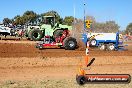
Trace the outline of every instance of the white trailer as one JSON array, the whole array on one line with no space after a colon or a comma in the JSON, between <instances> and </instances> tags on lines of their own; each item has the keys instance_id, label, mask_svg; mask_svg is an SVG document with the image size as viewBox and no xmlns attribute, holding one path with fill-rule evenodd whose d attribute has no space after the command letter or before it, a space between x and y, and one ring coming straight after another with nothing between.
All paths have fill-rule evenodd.
<instances>
[{"instance_id":1,"label":"white trailer","mask_svg":"<svg viewBox=\"0 0 132 88\"><path fill-rule=\"evenodd\" d=\"M119 32L115 33L93 33L83 34L83 42L87 43L85 42L90 41L90 46L97 47L99 47L100 50L107 50L105 49L110 50L117 50L119 46L120 42L119 41Z\"/></svg>"}]
</instances>

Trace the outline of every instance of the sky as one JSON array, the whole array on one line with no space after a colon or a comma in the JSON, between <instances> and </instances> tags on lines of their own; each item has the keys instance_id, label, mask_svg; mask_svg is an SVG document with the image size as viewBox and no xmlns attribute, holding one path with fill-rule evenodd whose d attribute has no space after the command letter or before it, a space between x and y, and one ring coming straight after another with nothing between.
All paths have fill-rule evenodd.
<instances>
[{"instance_id":1,"label":"sky","mask_svg":"<svg viewBox=\"0 0 132 88\"><path fill-rule=\"evenodd\" d=\"M9 17L7 18L11 18L10 19L17 15L22 15L25 11L30 10L31 10L37 13L38 14L44 13L48 11L53 10L57 11L60 15L60 16L64 18L65 16L75 16L76 18L80 18L83 19L84 17L84 3L86 3L85 8L86 14L92 16L94 16L97 22L114 21L120 26L120 30L124 30L129 23L132 22L132 0L0 0L0 22L2 22L3 18ZM75 13L75 15L74 15L74 11ZM75 7L75 11L74 10Z\"/></svg>"}]
</instances>

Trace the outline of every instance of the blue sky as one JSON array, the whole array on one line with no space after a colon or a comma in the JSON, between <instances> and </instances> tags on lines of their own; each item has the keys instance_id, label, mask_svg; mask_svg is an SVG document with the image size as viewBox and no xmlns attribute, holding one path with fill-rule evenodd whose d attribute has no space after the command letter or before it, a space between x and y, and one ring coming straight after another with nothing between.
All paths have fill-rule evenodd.
<instances>
[{"instance_id":1,"label":"blue sky","mask_svg":"<svg viewBox=\"0 0 132 88\"><path fill-rule=\"evenodd\" d=\"M112 20L116 21L121 28L120 28L121 30L125 29L126 26L131 22L132 22L132 0L6 0L1 0L0 7L0 21L2 21L4 17L12 18L17 15L22 15L25 11L30 10L32 10L39 14L42 13L46 12L50 10L56 10L62 17L69 16L74 16L74 11L73 6L77 7L76 8L76 17L78 18L82 18L83 20L83 13L84 7L83 5L84 1L86 2L86 14L90 15L95 17L96 21L100 22L104 22L107 21Z\"/></svg>"}]
</instances>

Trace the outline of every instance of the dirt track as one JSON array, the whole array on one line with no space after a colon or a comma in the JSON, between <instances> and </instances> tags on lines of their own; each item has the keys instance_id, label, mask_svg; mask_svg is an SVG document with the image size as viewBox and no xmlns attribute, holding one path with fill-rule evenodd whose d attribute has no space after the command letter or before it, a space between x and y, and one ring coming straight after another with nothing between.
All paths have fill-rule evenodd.
<instances>
[{"instance_id":1,"label":"dirt track","mask_svg":"<svg viewBox=\"0 0 132 88\"><path fill-rule=\"evenodd\" d=\"M29 42L29 44L26 40L26 42L20 43L21 42L17 43L13 43L7 42L0 43L0 57L31 57L29 58L34 57L69 57L80 56L84 56L85 54L85 50L81 50L77 49L78 50L71 50L73 51L69 50L59 49L47 48L43 50L39 50L35 48L35 42L31 43L33 42ZM114 51L106 51L92 50L91 48L90 55L91 56L132 56L132 52L131 50L123 51L118 51L120 52Z\"/></svg>"},{"instance_id":2,"label":"dirt track","mask_svg":"<svg viewBox=\"0 0 132 88\"><path fill-rule=\"evenodd\" d=\"M17 81L24 81L24 82L28 80L32 82L32 81L39 80L61 80L59 79L64 80L62 79L68 80L72 79L71 83L68 85L71 85L71 88L75 88L76 85L75 80L75 76L77 73L78 65L85 55L85 50L83 50L77 49L72 51L68 50L60 49L45 49L41 51L37 49L34 47L35 43L36 42L20 41L0 41L0 85L7 84L5 83L9 82L8 85L12 85L12 81L18 84L15 82L22 83ZM90 57L95 57L96 59L90 70L87 70L88 73L121 73L132 74L132 47L131 43L129 43L128 50L124 51L102 51L90 49ZM51 85L60 84L53 81L53 84L46 81L47 85ZM54 86L50 86L49 88L55 88ZM63 81L67 83L66 84L70 82L68 81ZM61 84L65 87L67 85ZM14 86L18 88L18 85ZM37 85L37 84L38 83L34 84ZM74 85L71 84L75 83L74 84Z\"/></svg>"}]
</instances>

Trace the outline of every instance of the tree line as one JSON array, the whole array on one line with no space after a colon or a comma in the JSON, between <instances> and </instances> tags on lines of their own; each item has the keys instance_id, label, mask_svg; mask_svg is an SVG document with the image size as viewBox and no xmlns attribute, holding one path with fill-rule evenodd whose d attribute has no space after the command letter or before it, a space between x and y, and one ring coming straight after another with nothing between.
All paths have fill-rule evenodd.
<instances>
[{"instance_id":1,"label":"tree line","mask_svg":"<svg viewBox=\"0 0 132 88\"><path fill-rule=\"evenodd\" d=\"M61 24L70 25L70 26L73 25L74 19L74 17L72 16L67 16L63 18L59 15L57 11L52 11L54 10L50 11L40 14L35 13L34 11L27 11L22 14L24 15L19 16L21 15L17 15L13 18L12 19L6 18L3 19L3 24L6 25L10 24L17 25L24 25L30 21L31 22L35 21L36 19L37 18L41 16L55 16L56 22ZM120 28L118 24L114 21L107 21L103 23L101 22L96 22L95 18L91 16L87 16L86 19L91 19L93 21L92 26L92 28L91 28L93 32L107 32L105 33L110 32L115 32L119 31L119 27ZM130 23L123 32L128 34L132 34L132 23ZM81 26L83 25L83 21L84 20L80 19L75 18L75 23L77 24L81 24Z\"/></svg>"},{"instance_id":2,"label":"tree line","mask_svg":"<svg viewBox=\"0 0 132 88\"><path fill-rule=\"evenodd\" d=\"M72 23L74 19L74 17L72 16L67 16L63 19L57 12L52 10L53 11L49 11L45 13L39 14L38 14L33 11L28 11L24 12L24 14L22 16L18 15L11 19L7 18L4 18L3 20L3 24L6 25L10 24L17 25L24 25L30 21L31 22L35 21L38 17L45 16L54 16L56 20L57 24L58 23L69 25L72 25Z\"/></svg>"}]
</instances>

